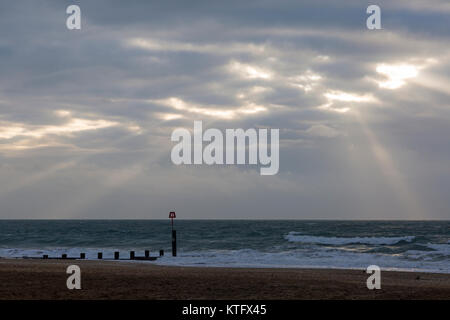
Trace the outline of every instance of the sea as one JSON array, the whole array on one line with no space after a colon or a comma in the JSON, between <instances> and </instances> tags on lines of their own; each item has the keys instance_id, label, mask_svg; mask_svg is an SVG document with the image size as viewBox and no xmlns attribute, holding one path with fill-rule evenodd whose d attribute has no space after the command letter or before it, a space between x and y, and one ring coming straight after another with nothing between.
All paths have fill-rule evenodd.
<instances>
[{"instance_id":1,"label":"sea","mask_svg":"<svg viewBox=\"0 0 450 320\"><path fill-rule=\"evenodd\" d=\"M0 220L0 258L25 258L42 257L45 253L51 257L59 257L64 253L71 257L78 257L81 252L85 253L87 259L97 259L97 252L103 252L103 259L113 259L115 251L119 251L122 258L128 257L130 250L136 251L136 256L144 256L144 250L150 250L150 256L158 256L161 249L165 251L164 256L154 261L136 261L128 263L143 263L178 266L199 266L273 268L340 268L365 269L370 265L377 265L383 270L393 270L450 273L450 221L341 221L319 220L175 220L174 226L177 236L177 257L171 256L171 225L169 220Z\"/></svg>"}]
</instances>

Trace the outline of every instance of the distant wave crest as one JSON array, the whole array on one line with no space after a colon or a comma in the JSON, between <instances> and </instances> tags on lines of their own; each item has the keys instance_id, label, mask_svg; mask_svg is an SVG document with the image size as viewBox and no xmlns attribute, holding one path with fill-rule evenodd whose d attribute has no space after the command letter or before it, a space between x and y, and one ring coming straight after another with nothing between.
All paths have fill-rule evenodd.
<instances>
[{"instance_id":1,"label":"distant wave crest","mask_svg":"<svg viewBox=\"0 0 450 320\"><path fill-rule=\"evenodd\" d=\"M289 232L284 238L290 242L308 243L323 244L336 245L359 244L382 245L393 245L402 241L411 242L416 238L414 236L392 237L330 237L318 236L304 235L297 232Z\"/></svg>"}]
</instances>

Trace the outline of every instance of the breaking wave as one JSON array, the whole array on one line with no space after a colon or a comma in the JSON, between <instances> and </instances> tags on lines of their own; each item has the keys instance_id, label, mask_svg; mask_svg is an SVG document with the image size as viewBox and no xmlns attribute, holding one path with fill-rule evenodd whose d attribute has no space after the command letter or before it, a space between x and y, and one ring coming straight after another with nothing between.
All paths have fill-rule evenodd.
<instances>
[{"instance_id":1,"label":"breaking wave","mask_svg":"<svg viewBox=\"0 0 450 320\"><path fill-rule=\"evenodd\" d=\"M391 237L332 237L316 236L304 235L297 232L289 232L284 238L290 242L295 242L316 244L335 245L359 244L380 245L391 245L396 244L402 241L408 242L412 242L415 238L415 236Z\"/></svg>"}]
</instances>

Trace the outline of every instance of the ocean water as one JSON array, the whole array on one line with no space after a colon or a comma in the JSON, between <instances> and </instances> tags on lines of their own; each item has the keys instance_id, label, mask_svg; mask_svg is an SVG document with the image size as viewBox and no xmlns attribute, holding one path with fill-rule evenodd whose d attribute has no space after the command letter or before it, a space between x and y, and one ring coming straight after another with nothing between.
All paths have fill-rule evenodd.
<instances>
[{"instance_id":1,"label":"ocean water","mask_svg":"<svg viewBox=\"0 0 450 320\"><path fill-rule=\"evenodd\" d=\"M44 254L57 257L66 252L69 256L79 256L79 252L85 252L88 259L96 259L97 252L102 251L105 259L112 258L114 251L121 251L121 257L128 257L128 250L135 250L137 255L143 255L143 251L147 249L151 251L151 256L157 256L160 249L164 249L166 254L163 258L153 261L138 262L168 265L200 266L253 267L340 268L366 268L370 265L375 264L386 270L402 270L450 273L450 221L312 221L184 220L175 220L178 244L178 257L170 256L171 240L170 220L0 220L0 257L40 257Z\"/></svg>"}]
</instances>

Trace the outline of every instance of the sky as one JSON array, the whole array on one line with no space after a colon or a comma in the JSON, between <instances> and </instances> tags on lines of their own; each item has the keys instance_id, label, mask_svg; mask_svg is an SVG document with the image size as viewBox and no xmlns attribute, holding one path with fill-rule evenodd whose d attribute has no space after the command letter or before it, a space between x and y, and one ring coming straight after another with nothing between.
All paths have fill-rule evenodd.
<instances>
[{"instance_id":1,"label":"sky","mask_svg":"<svg viewBox=\"0 0 450 320\"><path fill-rule=\"evenodd\" d=\"M366 8L373 3L364 1L266 1L102 1L0 1L0 218L23 219L164 219L174 209L180 219L450 219L450 3L446 0L416 0L376 1L381 9L381 30L368 30ZM259 128L280 129L279 173L263 177L256 165L174 165L169 157L174 144L169 138L176 128L192 129L195 120L202 120L204 128ZM67 30L66 7L75 3L81 7L81 30Z\"/></svg>"}]
</instances>

